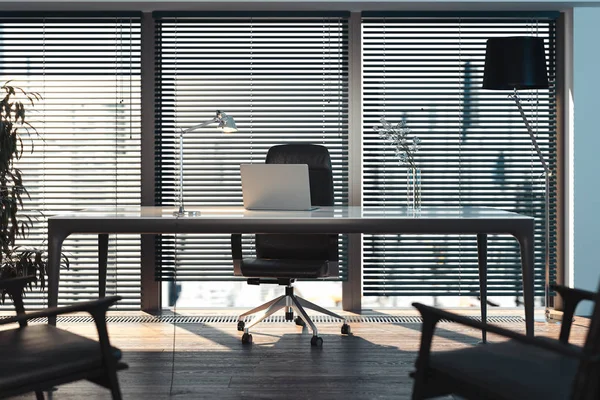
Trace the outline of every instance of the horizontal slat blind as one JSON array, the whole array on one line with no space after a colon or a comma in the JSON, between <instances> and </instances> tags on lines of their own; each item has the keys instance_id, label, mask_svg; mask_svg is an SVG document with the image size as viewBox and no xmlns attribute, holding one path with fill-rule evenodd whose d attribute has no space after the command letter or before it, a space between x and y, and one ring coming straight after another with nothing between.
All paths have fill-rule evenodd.
<instances>
[{"instance_id":1,"label":"horizontal slat blind","mask_svg":"<svg viewBox=\"0 0 600 400\"><path fill-rule=\"evenodd\" d=\"M268 149L273 145L294 142L322 144L329 149L333 161L336 204L347 204L348 194L348 114L348 17L337 15L294 17L260 16L233 18L214 16L179 16L171 14L155 14L156 28L156 204L176 207L179 185L179 131L213 118L216 110L222 110L235 119L239 132L224 135L213 125L186 134L184 138L184 195L186 207L218 205L242 205L239 163L263 163ZM177 266L177 280L234 280L229 235L162 235L158 242L156 279L172 280ZM251 256L251 238L245 238L244 256ZM345 276L345 250L340 255Z\"/></svg>"},{"instance_id":2,"label":"horizontal slat blind","mask_svg":"<svg viewBox=\"0 0 600 400\"><path fill-rule=\"evenodd\" d=\"M25 203L24 213L35 220L28 239L19 241L20 246L45 248L47 236L47 217L62 212L97 206L123 206L140 204L140 16L136 15L58 17L46 16L27 17L13 14L9 17L0 15L0 78L3 82L10 79L12 84L40 94L43 98L28 114L29 120L39 133L39 137L21 132L27 146L22 159L16 164L23 172L26 187L31 197ZM70 261L70 268L61 270L59 303L98 298L97 235L72 235L64 241L63 251ZM140 235L111 235L109 246L109 264L107 294L118 294L124 297L117 307L135 309L140 307ZM45 293L35 290L26 294L26 299L33 307L45 304Z\"/></svg>"},{"instance_id":3,"label":"horizontal slat blind","mask_svg":"<svg viewBox=\"0 0 600 400\"><path fill-rule=\"evenodd\" d=\"M536 219L535 294L542 296L544 288L544 174L515 103L506 96L512 92L481 90L486 41L490 37L534 35L545 39L550 85L550 90L520 91L526 113L536 130L541 149L553 171L556 166L555 48L555 21L487 16L466 18L420 18L410 17L363 17L363 131L363 191L365 205L402 206L406 204L406 167L399 164L393 149L374 129L382 115L393 124L405 119L411 132L422 140L416 159L422 174L422 202L424 206L491 206L532 216ZM422 295L475 295L479 293L476 243L476 236L364 235L364 296ZM511 236L493 235L488 238L488 295L521 295L520 255L517 242ZM556 187L554 178L551 183L551 237L554 238ZM550 259L553 274L555 266L555 247L552 239Z\"/></svg>"}]
</instances>

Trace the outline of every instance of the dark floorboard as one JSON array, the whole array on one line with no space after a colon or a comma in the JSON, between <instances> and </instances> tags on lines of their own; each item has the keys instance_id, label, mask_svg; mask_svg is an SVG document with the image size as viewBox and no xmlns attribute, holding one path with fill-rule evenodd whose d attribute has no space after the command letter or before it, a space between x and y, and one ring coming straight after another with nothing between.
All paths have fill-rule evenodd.
<instances>
[{"instance_id":1,"label":"dark floorboard","mask_svg":"<svg viewBox=\"0 0 600 400\"><path fill-rule=\"evenodd\" d=\"M353 327L353 336L341 336L337 324L321 324L320 333L324 340L323 348L310 347L310 335L290 323L268 323L258 327L251 346L242 346L235 324L182 324L176 328L167 324L111 324L109 328L113 344L123 349L123 359L131 368L118 373L124 398L138 400L169 399L310 399L319 400L410 399L412 382L408 375L413 369L420 338L420 324L361 323ZM437 351L476 345L480 339L479 332L453 324L441 323L433 347ZM88 382L77 382L59 387L52 397L56 400L90 400L111 399L108 391ZM536 334L557 337L560 325L536 322ZM66 324L62 327L94 338L93 324ZM581 343L586 328L575 326L574 342ZM511 329L523 332L521 324L502 324ZM174 329L176 329L174 365L172 349ZM33 394L12 399L35 399ZM501 340L492 335L491 341Z\"/></svg>"}]
</instances>

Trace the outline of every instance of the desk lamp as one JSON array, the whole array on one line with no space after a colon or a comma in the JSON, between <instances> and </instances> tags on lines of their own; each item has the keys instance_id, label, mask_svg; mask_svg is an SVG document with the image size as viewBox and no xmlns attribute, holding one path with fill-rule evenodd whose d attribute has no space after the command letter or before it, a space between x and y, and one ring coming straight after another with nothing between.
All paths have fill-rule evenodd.
<instances>
[{"instance_id":1,"label":"desk lamp","mask_svg":"<svg viewBox=\"0 0 600 400\"><path fill-rule=\"evenodd\" d=\"M177 216L181 216L185 215L183 195L183 139L184 135L195 130L217 122L217 128L222 130L225 133L237 132L237 127L233 118L221 111L217 110L214 118L193 126L187 129L181 129L179 143L180 165L179 178L180 176L179 193L179 209L174 214Z\"/></svg>"},{"instance_id":2,"label":"desk lamp","mask_svg":"<svg viewBox=\"0 0 600 400\"><path fill-rule=\"evenodd\" d=\"M549 307L549 242L550 238L549 211L549 182L551 171L542 154L533 131L526 117L517 92L520 89L545 89L549 88L543 38L534 37L504 37L487 39L483 84L483 89L500 90L513 90L513 94L507 96L515 101L538 157L544 169L545 181L545 305Z\"/></svg>"}]
</instances>

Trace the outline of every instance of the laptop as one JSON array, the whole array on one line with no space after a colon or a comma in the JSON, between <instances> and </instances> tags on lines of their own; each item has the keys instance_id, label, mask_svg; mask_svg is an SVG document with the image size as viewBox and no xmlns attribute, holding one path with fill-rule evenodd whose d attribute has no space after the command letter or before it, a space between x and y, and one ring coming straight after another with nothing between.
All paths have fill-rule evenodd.
<instances>
[{"instance_id":1,"label":"laptop","mask_svg":"<svg viewBox=\"0 0 600 400\"><path fill-rule=\"evenodd\" d=\"M251 210L281 210L310 211L318 208L311 205L308 166L304 164L241 164L240 167L244 208Z\"/></svg>"}]
</instances>

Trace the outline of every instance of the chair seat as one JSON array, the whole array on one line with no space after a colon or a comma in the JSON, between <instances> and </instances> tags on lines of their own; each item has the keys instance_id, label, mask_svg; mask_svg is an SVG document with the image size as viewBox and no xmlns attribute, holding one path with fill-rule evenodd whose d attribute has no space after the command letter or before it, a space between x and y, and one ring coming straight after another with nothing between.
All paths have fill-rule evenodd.
<instances>
[{"instance_id":1,"label":"chair seat","mask_svg":"<svg viewBox=\"0 0 600 400\"><path fill-rule=\"evenodd\" d=\"M299 260L277 259L267 259L249 258L243 260L241 266L242 276L249 277L292 278L316 278L328 276L329 262L321 260Z\"/></svg>"},{"instance_id":2,"label":"chair seat","mask_svg":"<svg viewBox=\"0 0 600 400\"><path fill-rule=\"evenodd\" d=\"M578 360L558 354L535 346L527 345L511 340L506 342L481 345L466 349L432 353L430 357L430 367L433 375L440 374L456 382L454 386L461 386L460 382L464 382L471 386L478 385L481 393L485 393L491 398L502 398L514 400L521 399L569 399L572 391L572 384L579 364ZM540 340L558 341L545 338Z\"/></svg>"},{"instance_id":3,"label":"chair seat","mask_svg":"<svg viewBox=\"0 0 600 400\"><path fill-rule=\"evenodd\" d=\"M0 363L0 389L6 390L36 381L42 381L55 378L77 372L102 368L102 360L99 342L60 329L50 325L29 325L22 328L0 331L0 353L6 362ZM119 349L113 348L113 354L118 361L122 357Z\"/></svg>"}]
</instances>

